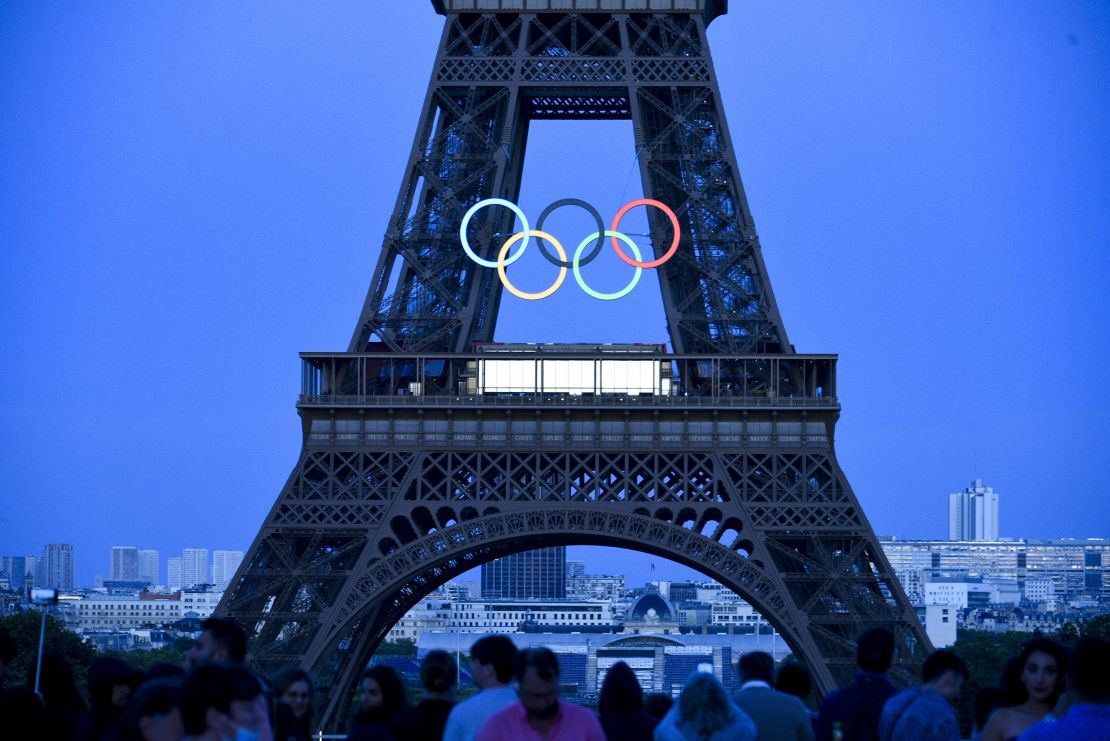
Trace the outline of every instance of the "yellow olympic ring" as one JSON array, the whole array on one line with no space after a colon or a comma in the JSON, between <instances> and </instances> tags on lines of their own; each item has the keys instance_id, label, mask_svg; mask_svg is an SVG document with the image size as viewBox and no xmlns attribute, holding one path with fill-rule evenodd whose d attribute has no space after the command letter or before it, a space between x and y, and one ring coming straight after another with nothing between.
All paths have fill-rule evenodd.
<instances>
[{"instance_id":1,"label":"yellow olympic ring","mask_svg":"<svg viewBox=\"0 0 1110 741\"><path fill-rule=\"evenodd\" d=\"M555 282L549 287L543 291L534 293L525 292L518 289L509 281L506 272L506 256L513 245L518 241L524 238L526 232L517 232L504 243L499 251L496 264L498 273L503 286L513 295L526 300L541 300L551 295L559 289L567 274L567 267L561 267ZM562 262L567 263L567 255L562 245L553 236L546 232L537 230L528 230L527 235L545 240L554 246Z\"/></svg>"}]
</instances>

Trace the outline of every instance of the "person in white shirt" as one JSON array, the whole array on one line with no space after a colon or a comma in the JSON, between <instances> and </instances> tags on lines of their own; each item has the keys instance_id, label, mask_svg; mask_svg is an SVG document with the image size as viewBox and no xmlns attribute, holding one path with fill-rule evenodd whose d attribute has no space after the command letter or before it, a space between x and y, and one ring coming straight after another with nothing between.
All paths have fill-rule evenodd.
<instances>
[{"instance_id":1,"label":"person in white shirt","mask_svg":"<svg viewBox=\"0 0 1110 741\"><path fill-rule=\"evenodd\" d=\"M478 731L491 716L519 700L516 691L509 685L512 680L517 650L512 641L504 635L493 635L482 638L473 644L470 654L471 660L470 668L475 684L481 689L477 694L458 704L451 710L443 736L443 741L474 741Z\"/></svg>"}]
</instances>

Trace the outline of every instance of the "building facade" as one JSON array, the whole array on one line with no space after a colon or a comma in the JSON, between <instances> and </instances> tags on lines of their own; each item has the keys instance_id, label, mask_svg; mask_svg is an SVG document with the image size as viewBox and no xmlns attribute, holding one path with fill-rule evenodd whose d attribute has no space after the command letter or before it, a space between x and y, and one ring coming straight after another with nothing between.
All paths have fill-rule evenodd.
<instances>
[{"instance_id":1,"label":"building facade","mask_svg":"<svg viewBox=\"0 0 1110 741\"><path fill-rule=\"evenodd\" d=\"M155 627L180 620L182 616L180 593L166 594L152 594L144 593L124 595L89 595L73 603L67 621L76 632L103 632Z\"/></svg>"},{"instance_id":2,"label":"building facade","mask_svg":"<svg viewBox=\"0 0 1110 741\"><path fill-rule=\"evenodd\" d=\"M445 629L465 633L494 633L513 632L528 624L556 628L608 628L613 622L611 607L608 602L582 601L504 600L488 600L484 599L447 603Z\"/></svg>"},{"instance_id":3,"label":"building facade","mask_svg":"<svg viewBox=\"0 0 1110 741\"><path fill-rule=\"evenodd\" d=\"M1000 537L999 528L999 496L992 488L984 485L982 479L977 479L963 491L949 494L949 539L955 541L995 541Z\"/></svg>"},{"instance_id":4,"label":"building facade","mask_svg":"<svg viewBox=\"0 0 1110 741\"><path fill-rule=\"evenodd\" d=\"M181 590L181 609L182 617L192 617L203 619L210 617L216 608L223 595L223 589L215 587L203 588L195 587Z\"/></svg>"},{"instance_id":5,"label":"building facade","mask_svg":"<svg viewBox=\"0 0 1110 741\"><path fill-rule=\"evenodd\" d=\"M139 567L138 577L140 581L145 581L151 585L160 584L159 573L160 573L159 552L153 549L140 549L138 553Z\"/></svg>"},{"instance_id":6,"label":"building facade","mask_svg":"<svg viewBox=\"0 0 1110 741\"><path fill-rule=\"evenodd\" d=\"M923 619L927 633L934 647L938 649L949 647L955 643L957 635L959 608L953 605L944 603L928 603L924 605Z\"/></svg>"},{"instance_id":7,"label":"building facade","mask_svg":"<svg viewBox=\"0 0 1110 741\"><path fill-rule=\"evenodd\" d=\"M736 596L736 600L723 600L710 603L711 625L718 626L747 627L754 631L758 630L763 626L767 625L766 621L759 612L754 609L750 604Z\"/></svg>"},{"instance_id":8,"label":"building facade","mask_svg":"<svg viewBox=\"0 0 1110 741\"><path fill-rule=\"evenodd\" d=\"M884 552L897 573L916 571L924 583L945 578L981 577L987 581L1015 583L1025 596L1027 581L1052 581L1055 597L1065 601L1086 598L1110 600L1110 539L1067 540L959 541L935 540L895 540L885 539L880 542Z\"/></svg>"},{"instance_id":9,"label":"building facade","mask_svg":"<svg viewBox=\"0 0 1110 741\"><path fill-rule=\"evenodd\" d=\"M1058 601L1056 593L1055 584L1051 579L1027 579L1025 585L1024 598L1030 602L1042 606L1046 610L1055 610Z\"/></svg>"},{"instance_id":10,"label":"building facade","mask_svg":"<svg viewBox=\"0 0 1110 741\"><path fill-rule=\"evenodd\" d=\"M486 599L562 599L566 597L566 547L561 546L521 552L483 564L481 568L482 597Z\"/></svg>"},{"instance_id":11,"label":"building facade","mask_svg":"<svg viewBox=\"0 0 1110 741\"><path fill-rule=\"evenodd\" d=\"M911 603L917 605L924 603L924 577L921 569L917 568L904 568L896 571L896 575L900 582L903 589Z\"/></svg>"},{"instance_id":12,"label":"building facade","mask_svg":"<svg viewBox=\"0 0 1110 741\"><path fill-rule=\"evenodd\" d=\"M624 598L626 590L626 581L624 575L612 575L584 574L577 576L568 576L566 583L566 595L568 599L582 599L605 600L617 602Z\"/></svg>"},{"instance_id":13,"label":"building facade","mask_svg":"<svg viewBox=\"0 0 1110 741\"><path fill-rule=\"evenodd\" d=\"M182 587L191 588L198 584L211 583L209 572L208 561L209 551L205 548L184 548L182 558Z\"/></svg>"},{"instance_id":14,"label":"building facade","mask_svg":"<svg viewBox=\"0 0 1110 741\"><path fill-rule=\"evenodd\" d=\"M26 574L25 575L25 588L42 585L44 580L43 561L44 559L40 556L31 556L29 555L24 557Z\"/></svg>"},{"instance_id":15,"label":"building facade","mask_svg":"<svg viewBox=\"0 0 1110 741\"><path fill-rule=\"evenodd\" d=\"M966 577L964 578L942 578L926 583L924 591L924 605L944 605L961 609L972 607L983 607L993 604L1008 604L1016 606L1020 604L1022 595L1015 581L986 581L981 577Z\"/></svg>"},{"instance_id":16,"label":"building facade","mask_svg":"<svg viewBox=\"0 0 1110 741\"><path fill-rule=\"evenodd\" d=\"M45 547L43 556L41 582L43 586L49 587L61 590L72 589L75 582L75 558L73 546L69 544L63 544L53 543Z\"/></svg>"},{"instance_id":17,"label":"building facade","mask_svg":"<svg viewBox=\"0 0 1110 741\"><path fill-rule=\"evenodd\" d=\"M213 554L213 570L212 583L223 588L231 581L243 558L243 550L215 550Z\"/></svg>"},{"instance_id":18,"label":"building facade","mask_svg":"<svg viewBox=\"0 0 1110 741\"><path fill-rule=\"evenodd\" d=\"M437 592L420 601L395 624L387 636L389 640L404 638L417 640L425 631L443 631L469 634L506 633L539 629L605 631L615 623L612 606L608 601L586 600L506 600L466 597L460 593L449 595L444 592Z\"/></svg>"},{"instance_id":19,"label":"building facade","mask_svg":"<svg viewBox=\"0 0 1110 741\"><path fill-rule=\"evenodd\" d=\"M139 581L139 552L136 547L126 546L115 546L111 548L109 575L109 581Z\"/></svg>"},{"instance_id":20,"label":"building facade","mask_svg":"<svg viewBox=\"0 0 1110 741\"><path fill-rule=\"evenodd\" d=\"M184 579L183 570L184 559L181 557L171 557L167 559L167 585L170 590L179 590L183 588L183 583Z\"/></svg>"},{"instance_id":21,"label":"building facade","mask_svg":"<svg viewBox=\"0 0 1110 741\"><path fill-rule=\"evenodd\" d=\"M20 592L23 591L27 580L27 561L26 557L20 556L5 556L0 558L0 579L7 580L12 591Z\"/></svg>"}]
</instances>

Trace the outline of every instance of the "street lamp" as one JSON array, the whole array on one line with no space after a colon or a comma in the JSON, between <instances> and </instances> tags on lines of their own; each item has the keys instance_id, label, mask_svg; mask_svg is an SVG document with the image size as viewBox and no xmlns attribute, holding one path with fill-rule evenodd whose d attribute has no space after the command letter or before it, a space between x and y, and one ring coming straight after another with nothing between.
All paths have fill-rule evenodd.
<instances>
[{"instance_id":1,"label":"street lamp","mask_svg":"<svg viewBox=\"0 0 1110 741\"><path fill-rule=\"evenodd\" d=\"M40 627L40 636L35 676L34 693L42 699L42 695L40 690L41 676L45 639L45 634L47 611L47 607L59 603L59 593L57 589L49 588L33 587L30 594L32 604L40 605L42 615Z\"/></svg>"}]
</instances>

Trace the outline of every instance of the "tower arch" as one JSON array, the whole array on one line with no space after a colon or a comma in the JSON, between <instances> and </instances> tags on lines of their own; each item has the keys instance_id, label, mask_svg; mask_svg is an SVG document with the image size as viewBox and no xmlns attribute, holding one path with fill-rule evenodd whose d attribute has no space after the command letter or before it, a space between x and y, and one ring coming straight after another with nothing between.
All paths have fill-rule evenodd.
<instances>
[{"instance_id":1,"label":"tower arch","mask_svg":"<svg viewBox=\"0 0 1110 741\"><path fill-rule=\"evenodd\" d=\"M493 514L431 533L366 564L349 581L353 586L339 602L343 607L326 615L327 629L320 631L306 653L318 657L310 668L327 686L348 687L356 683L367 660L395 623L421 599L463 573L495 559L523 551L554 545L601 545L649 553L683 564L726 586L751 604L774 626L796 656L811 663L818 685L832 686L832 674L822 661L821 651L807 638L805 615L799 615L782 595L774 574L766 566L706 536L671 522L609 508L587 513L579 507L532 507L508 513ZM327 715L341 714L345 693L331 693ZM254 661L266 662L266 648L254 654ZM281 644L272 644L269 648L282 653Z\"/></svg>"}]
</instances>

